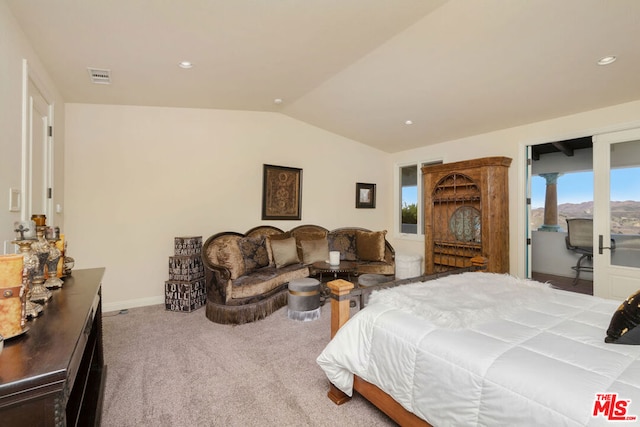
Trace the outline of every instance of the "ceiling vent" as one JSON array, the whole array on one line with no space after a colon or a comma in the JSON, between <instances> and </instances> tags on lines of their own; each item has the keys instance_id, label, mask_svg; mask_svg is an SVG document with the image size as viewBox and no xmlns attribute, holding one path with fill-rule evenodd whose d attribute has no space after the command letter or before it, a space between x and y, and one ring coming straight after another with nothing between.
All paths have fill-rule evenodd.
<instances>
[{"instance_id":1,"label":"ceiling vent","mask_svg":"<svg viewBox=\"0 0 640 427\"><path fill-rule=\"evenodd\" d=\"M101 69L93 68L89 67L88 70L92 83L99 84L111 84L110 77L110 69Z\"/></svg>"}]
</instances>

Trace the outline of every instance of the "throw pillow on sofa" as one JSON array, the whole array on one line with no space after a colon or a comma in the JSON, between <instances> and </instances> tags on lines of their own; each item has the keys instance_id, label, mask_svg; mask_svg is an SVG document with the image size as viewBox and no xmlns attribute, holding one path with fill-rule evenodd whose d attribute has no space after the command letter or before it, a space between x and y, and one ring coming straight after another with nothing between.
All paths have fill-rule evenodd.
<instances>
[{"instance_id":1,"label":"throw pillow on sofa","mask_svg":"<svg viewBox=\"0 0 640 427\"><path fill-rule=\"evenodd\" d=\"M386 230L377 232L358 230L356 232L356 248L358 259L362 261L370 261L377 262L385 260L385 240Z\"/></svg>"},{"instance_id":2,"label":"throw pillow on sofa","mask_svg":"<svg viewBox=\"0 0 640 427\"><path fill-rule=\"evenodd\" d=\"M319 261L327 261L329 258L329 249L328 242L326 238L322 239L300 241L303 255L303 264L312 264Z\"/></svg>"},{"instance_id":3,"label":"throw pillow on sofa","mask_svg":"<svg viewBox=\"0 0 640 427\"><path fill-rule=\"evenodd\" d=\"M301 261L303 258L302 241L315 240L322 239L327 237L327 232L323 230L297 230L293 236L296 240L298 256Z\"/></svg>"},{"instance_id":4,"label":"throw pillow on sofa","mask_svg":"<svg viewBox=\"0 0 640 427\"><path fill-rule=\"evenodd\" d=\"M245 274L248 274L257 269L265 267L269 265L269 258L265 242L265 236L256 236L254 237L247 237L239 239L238 244L244 260L245 268Z\"/></svg>"},{"instance_id":5,"label":"throw pillow on sofa","mask_svg":"<svg viewBox=\"0 0 640 427\"><path fill-rule=\"evenodd\" d=\"M300 262L298 256L295 237L291 237L283 240L271 240L270 243L273 256L276 268L280 268Z\"/></svg>"},{"instance_id":6,"label":"throw pillow on sofa","mask_svg":"<svg viewBox=\"0 0 640 427\"><path fill-rule=\"evenodd\" d=\"M271 241L278 240L283 240L291 237L291 236L288 231L283 233L276 233L266 236L265 244L267 248L268 253L270 262L270 266L275 266L275 263L273 255L271 248Z\"/></svg>"},{"instance_id":7,"label":"throw pillow on sofa","mask_svg":"<svg viewBox=\"0 0 640 427\"><path fill-rule=\"evenodd\" d=\"M356 235L355 230L342 230L340 231L335 231L329 234L328 239L330 251L339 251L341 260L352 261L357 261Z\"/></svg>"}]
</instances>

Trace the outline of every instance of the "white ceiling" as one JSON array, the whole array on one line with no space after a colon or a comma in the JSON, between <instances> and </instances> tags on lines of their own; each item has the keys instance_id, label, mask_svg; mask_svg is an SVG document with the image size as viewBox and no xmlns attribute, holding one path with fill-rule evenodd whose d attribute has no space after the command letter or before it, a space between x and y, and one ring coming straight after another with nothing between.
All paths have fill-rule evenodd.
<instances>
[{"instance_id":1,"label":"white ceiling","mask_svg":"<svg viewBox=\"0 0 640 427\"><path fill-rule=\"evenodd\" d=\"M388 152L398 151L640 99L640 0L134 0L5 0L67 102L276 111ZM86 67L111 69L111 85L92 85ZM619 60L606 67L596 65L597 58L615 54ZM184 59L195 63L191 70L180 69L176 64Z\"/></svg>"}]
</instances>

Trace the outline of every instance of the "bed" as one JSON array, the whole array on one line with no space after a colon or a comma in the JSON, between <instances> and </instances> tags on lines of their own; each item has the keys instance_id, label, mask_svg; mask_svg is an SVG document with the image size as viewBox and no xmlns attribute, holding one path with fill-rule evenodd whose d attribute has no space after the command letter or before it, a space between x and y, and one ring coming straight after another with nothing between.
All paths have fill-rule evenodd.
<instances>
[{"instance_id":1,"label":"bed","mask_svg":"<svg viewBox=\"0 0 640 427\"><path fill-rule=\"evenodd\" d=\"M640 414L640 346L604 343L613 313L619 309L620 302L554 289L543 283L517 279L509 275L480 272L466 272L426 282L407 284L371 294L369 304L350 319L349 299L354 285L343 280L332 281L332 339L316 360L330 380L329 398L338 404L345 403L356 390L401 425L464 426L482 425L487 426L582 426L609 425L615 421L635 421Z\"/></svg>"}]
</instances>

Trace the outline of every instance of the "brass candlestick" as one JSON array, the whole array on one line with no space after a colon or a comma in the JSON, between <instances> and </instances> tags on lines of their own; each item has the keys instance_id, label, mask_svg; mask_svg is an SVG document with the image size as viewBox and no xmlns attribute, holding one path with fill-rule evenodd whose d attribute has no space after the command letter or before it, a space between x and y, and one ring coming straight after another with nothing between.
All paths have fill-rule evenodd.
<instances>
[{"instance_id":1,"label":"brass candlestick","mask_svg":"<svg viewBox=\"0 0 640 427\"><path fill-rule=\"evenodd\" d=\"M50 289L53 288L61 288L63 284L63 281L57 277L57 268L61 255L61 251L57 248L56 243L58 239L54 238L53 240L49 240L50 247L49 251L49 255L47 261L48 277L44 284L45 287Z\"/></svg>"},{"instance_id":2,"label":"brass candlestick","mask_svg":"<svg viewBox=\"0 0 640 427\"><path fill-rule=\"evenodd\" d=\"M35 241L31 240L20 240L11 242L18 245L20 253L23 255L24 261L24 282L26 290L25 305L25 318L34 318L39 316L43 310L43 306L32 301L31 298L32 294L31 290L34 273L37 268L38 259L31 251L31 244Z\"/></svg>"},{"instance_id":3,"label":"brass candlestick","mask_svg":"<svg viewBox=\"0 0 640 427\"><path fill-rule=\"evenodd\" d=\"M38 225L36 228L36 232L37 240L31 244L31 250L38 260L38 264L33 277L31 293L32 291L31 301L38 302L47 302L51 297L53 293L44 286L45 278L45 266L49 257L49 252L50 246L44 236L46 226Z\"/></svg>"}]
</instances>

